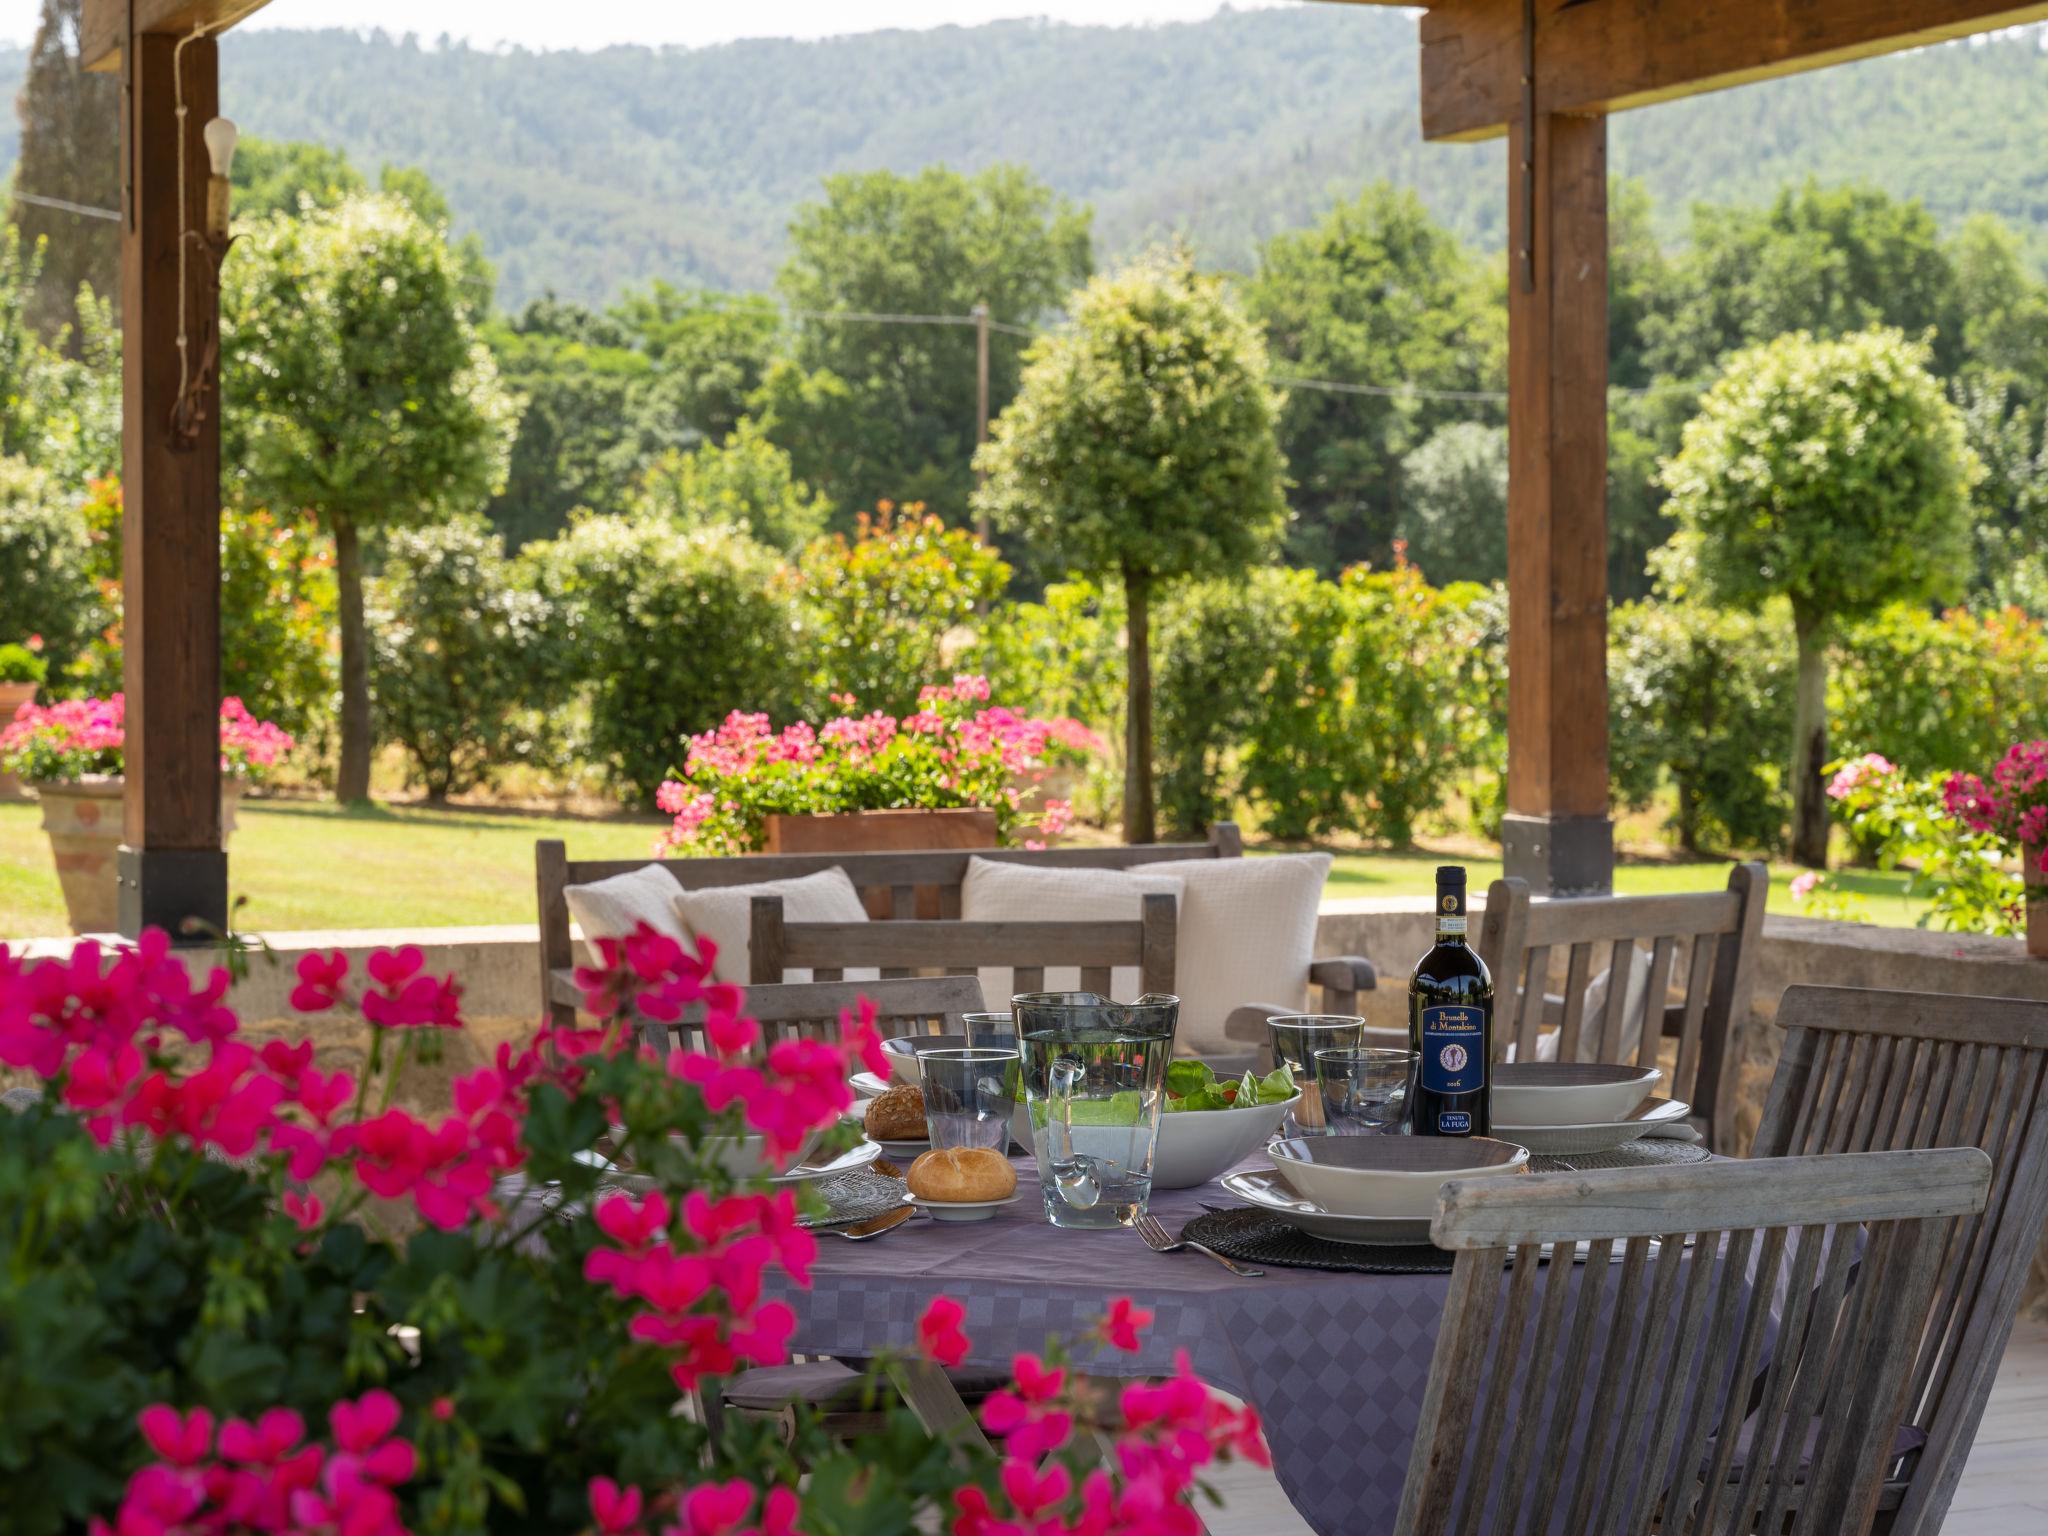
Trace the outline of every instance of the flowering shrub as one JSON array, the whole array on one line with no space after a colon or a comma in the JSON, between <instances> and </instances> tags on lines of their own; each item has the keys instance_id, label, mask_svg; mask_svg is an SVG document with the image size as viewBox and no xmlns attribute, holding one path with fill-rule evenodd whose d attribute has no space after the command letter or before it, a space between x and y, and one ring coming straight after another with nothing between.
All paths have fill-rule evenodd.
<instances>
[{"instance_id":1,"label":"flowering shrub","mask_svg":"<svg viewBox=\"0 0 2048 1536\"><path fill-rule=\"evenodd\" d=\"M734 1178L712 1139L757 1134L777 1167L850 1105L849 1070L883 1068L871 1015L843 1018L839 1039L765 1042L738 989L709 982L711 949L695 956L645 927L577 974L594 1026L555 1029L455 1081L452 1112L427 1120L390 1104L397 1069L459 1021L460 989L409 949L376 954L359 983L340 953L301 959L294 1007L356 1007L372 1027L370 1066L361 1076L318 1068L310 1041L243 1039L221 969L197 984L159 931L111 954L82 942L67 960L22 961L0 946L0 1063L42 1080L38 1102L0 1120L0 1386L9 1536L80 1530L123 1536L593 1530L612 1536L850 1536L947 1524L952 1534L1194 1532L1189 1499L1212 1461L1264 1455L1255 1417L1215 1397L1187 1371L1099 1402L1055 1358L1018 1357L1013 1384L982 1410L1001 1453L928 1439L900 1406L856 1446L836 1443L801 1409L785 1425L681 1412L682 1399L740 1367L784 1362L796 1315L768 1282L806 1287L817 1248L790 1190ZM914 1342L929 1359L965 1359L962 1309L939 1297ZM706 1050L655 1051L640 1031L690 1010L704 1018ZM1129 1350L1150 1317L1126 1300L1109 1303L1101 1338ZM612 1189L604 1156L632 1165L634 1189ZM1096 1471L1093 1428L1114 1438L1113 1466Z\"/></svg>"},{"instance_id":2,"label":"flowering shrub","mask_svg":"<svg viewBox=\"0 0 2048 1536\"><path fill-rule=\"evenodd\" d=\"M67 783L92 775L120 774L123 766L125 698L118 693L107 699L66 700L44 706L26 705L0 733L0 766L30 781ZM223 699L220 710L221 767L224 773L246 780L258 780L294 746L294 738L274 724L254 718L237 697Z\"/></svg>"},{"instance_id":3,"label":"flowering shrub","mask_svg":"<svg viewBox=\"0 0 2048 1536\"><path fill-rule=\"evenodd\" d=\"M1988 803L1973 797L1966 785L1984 786L1966 775L1913 777L1876 752L1833 763L1827 793L1832 817L1844 826L1859 849L1882 869L1903 869L1907 875L1906 894L1930 902L1920 924L1956 931L2009 935L2022 932L2023 904L2021 877L2010 866L2010 847L1988 818L1981 824L1962 812ZM1860 916L1857 899L1843 891L1838 881L1811 872L1794 879L1790 892L1810 915L1839 918Z\"/></svg>"},{"instance_id":4,"label":"flowering shrub","mask_svg":"<svg viewBox=\"0 0 2048 1536\"><path fill-rule=\"evenodd\" d=\"M1989 784L1973 773L1952 774L1944 786L1944 803L1950 815L1979 833L1995 836L2037 853L2048 851L2048 739L2014 743L1994 767Z\"/></svg>"},{"instance_id":5,"label":"flowering shrub","mask_svg":"<svg viewBox=\"0 0 2048 1536\"><path fill-rule=\"evenodd\" d=\"M1002 841L1011 842L1022 822L1028 789L1055 759L1083 759L1103 748L1099 738L1075 720L1030 720L989 702L987 678L964 675L920 691L918 711L899 719L879 712L841 715L818 728L800 720L776 731L765 714L733 712L721 727L691 739L682 775L661 785L656 804L675 818L659 846L661 850L742 854L761 847L767 815L909 808L985 808L995 812ZM1070 803L1051 799L1038 810L1038 835L1055 835L1068 825ZM834 702L850 711L856 701L842 694Z\"/></svg>"}]
</instances>

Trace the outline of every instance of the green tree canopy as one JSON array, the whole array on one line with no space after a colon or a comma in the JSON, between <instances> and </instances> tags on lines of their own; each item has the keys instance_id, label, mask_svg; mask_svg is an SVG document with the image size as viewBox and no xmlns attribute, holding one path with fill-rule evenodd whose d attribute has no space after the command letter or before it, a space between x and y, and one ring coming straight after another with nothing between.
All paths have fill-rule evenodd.
<instances>
[{"instance_id":1,"label":"green tree canopy","mask_svg":"<svg viewBox=\"0 0 2048 1536\"><path fill-rule=\"evenodd\" d=\"M936 165L908 177L884 171L828 177L824 201L800 207L789 225L791 252L777 283L792 311L794 364L804 373L826 373L848 386L849 393L809 390L785 379L767 415L772 435L795 455L801 475L843 507L919 501L955 521L968 502L976 427L976 337L971 325L898 324L829 318L832 312L964 317L984 302L997 324L1038 325L1092 269L1088 213L1064 201L1022 167L998 164L969 177ZM1020 346L1016 336L998 332L990 345L990 410L1000 411L1018 387ZM865 447L859 457L808 452L813 441L846 442L851 436ZM854 419L827 430L802 418L817 411L851 412Z\"/></svg>"},{"instance_id":2,"label":"green tree canopy","mask_svg":"<svg viewBox=\"0 0 2048 1536\"><path fill-rule=\"evenodd\" d=\"M341 750L336 792L345 802L367 795L371 728L363 607L362 539L382 527L424 523L481 507L501 485L518 413L472 323L468 274L443 237L398 196L358 195L298 218L273 216L251 230L224 273L222 374L230 452L251 500L278 508L307 508L318 515L335 538L342 681Z\"/></svg>"},{"instance_id":3,"label":"green tree canopy","mask_svg":"<svg viewBox=\"0 0 2048 1536\"><path fill-rule=\"evenodd\" d=\"M1686 379L1703 379L1732 351L1796 330L1828 338L1878 326L1894 326L1912 338L1932 334L1931 367L1944 376L1953 372L1963 356L1963 318L1955 270L1934 218L1918 200L1900 200L1867 183L1826 188L1810 180L1803 187L1783 189L1768 206L1694 207L1689 248L1677 266L1676 299L1668 310L1643 322L1649 357L1655 371Z\"/></svg>"},{"instance_id":4,"label":"green tree canopy","mask_svg":"<svg viewBox=\"0 0 2048 1536\"><path fill-rule=\"evenodd\" d=\"M1891 328L1824 341L1798 332L1732 356L1684 433L1683 448L1662 472L1679 525L1671 574L1680 590L1695 587L1712 601L1751 610L1780 594L1790 600L1799 650L1794 760L1794 856L1817 868L1825 865L1827 825L1819 769L1828 759L1825 716L1826 644L1833 624L1872 613L1889 602L1947 595L1959 589L1970 569L1968 492L1981 471L1965 440L1962 420L1928 370L1929 350Z\"/></svg>"},{"instance_id":5,"label":"green tree canopy","mask_svg":"<svg viewBox=\"0 0 2048 1536\"><path fill-rule=\"evenodd\" d=\"M1504 366L1505 318L1491 277L1433 220L1416 194L1381 183L1334 209L1313 227L1276 236L1266 245L1245 291L1248 310L1264 329L1277 372L1342 383L1458 390L1499 387ZM1363 558L1386 563L1396 528L1400 460L1445 422L1472 417L1474 404L1406 396L1296 389L1287 394L1280 439L1297 482L1288 546L1293 558L1330 571Z\"/></svg>"},{"instance_id":6,"label":"green tree canopy","mask_svg":"<svg viewBox=\"0 0 2048 1536\"><path fill-rule=\"evenodd\" d=\"M795 477L789 455L769 441L757 424L745 419L720 443L705 443L690 452L670 450L643 470L636 491L639 509L690 530L719 526L739 527L756 540L786 554L795 554L824 531L832 505Z\"/></svg>"},{"instance_id":7,"label":"green tree canopy","mask_svg":"<svg viewBox=\"0 0 2048 1536\"><path fill-rule=\"evenodd\" d=\"M21 123L20 148L13 179L16 190L104 209L120 208L120 81L114 74L84 72L78 62L83 0L44 0L17 107ZM13 208L14 221L30 250L41 246L42 258L28 319L40 336L71 353L81 345L89 322L78 304L82 286L112 301L118 300L120 227L116 222L17 201Z\"/></svg>"},{"instance_id":8,"label":"green tree canopy","mask_svg":"<svg viewBox=\"0 0 2048 1536\"><path fill-rule=\"evenodd\" d=\"M1507 428L1471 421L1446 424L1403 460L1402 468L1404 493L1399 525L1408 558L1438 587L1458 579L1494 582L1506 577Z\"/></svg>"},{"instance_id":9,"label":"green tree canopy","mask_svg":"<svg viewBox=\"0 0 2048 1536\"><path fill-rule=\"evenodd\" d=\"M1257 330L1214 279L1198 274L1186 252L1159 252L1092 282L1074 299L1072 328L1038 340L1028 352L1021 387L976 463L988 474L975 505L1054 564L1075 572L1120 575L1125 589L1129 662L1125 831L1136 842L1154 837L1148 602L1156 582L1241 570L1273 553L1286 517L1285 464L1277 438L1279 402L1269 386L1266 352Z\"/></svg>"}]
</instances>

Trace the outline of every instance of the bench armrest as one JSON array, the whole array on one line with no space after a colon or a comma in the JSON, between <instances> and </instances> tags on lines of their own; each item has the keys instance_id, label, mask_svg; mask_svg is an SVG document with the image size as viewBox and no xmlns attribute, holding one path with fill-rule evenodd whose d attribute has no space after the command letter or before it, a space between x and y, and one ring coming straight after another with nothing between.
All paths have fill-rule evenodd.
<instances>
[{"instance_id":1,"label":"bench armrest","mask_svg":"<svg viewBox=\"0 0 2048 1536\"><path fill-rule=\"evenodd\" d=\"M1310 963L1309 978L1312 985L1352 992L1376 989L1377 969L1370 960L1362 956L1346 955L1315 959Z\"/></svg>"}]
</instances>

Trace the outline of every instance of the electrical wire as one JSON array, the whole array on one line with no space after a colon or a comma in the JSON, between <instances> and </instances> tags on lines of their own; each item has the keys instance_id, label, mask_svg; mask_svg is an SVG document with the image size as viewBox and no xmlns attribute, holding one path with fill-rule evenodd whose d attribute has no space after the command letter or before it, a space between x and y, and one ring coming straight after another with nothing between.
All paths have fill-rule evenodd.
<instances>
[{"instance_id":1,"label":"electrical wire","mask_svg":"<svg viewBox=\"0 0 2048 1536\"><path fill-rule=\"evenodd\" d=\"M119 222L122 216L117 210L104 209L67 200L18 191L11 194L16 201L68 213Z\"/></svg>"}]
</instances>

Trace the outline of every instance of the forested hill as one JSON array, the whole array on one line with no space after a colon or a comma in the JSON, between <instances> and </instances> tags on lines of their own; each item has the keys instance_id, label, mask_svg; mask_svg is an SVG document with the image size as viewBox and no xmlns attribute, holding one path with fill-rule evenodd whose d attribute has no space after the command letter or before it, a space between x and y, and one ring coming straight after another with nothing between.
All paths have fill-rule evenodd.
<instances>
[{"instance_id":1,"label":"forested hill","mask_svg":"<svg viewBox=\"0 0 2048 1536\"><path fill-rule=\"evenodd\" d=\"M1022 161L1064 193L1096 207L1099 250L1112 254L1174 229L1187 231L1212 263L1243 266L1265 234L1308 221L1333 198L1382 175L1417 187L1439 215L1473 240L1497 246L1506 199L1500 146L1422 146L1416 133L1414 21L1396 10L1312 6L1221 15L1204 23L1124 30L1018 22L807 42L758 40L699 50L618 48L589 53L491 52L335 32L236 31L223 42L223 100L249 133L335 142L366 168L388 161L422 165L447 191L463 227L481 232L509 304L545 290L593 300L653 276L741 289L772 279L788 214L831 171ZM1945 221L1985 208L2044 238L2048 215L2048 62L2038 31L1896 56L1625 115L1614 125L1614 168L1646 179L1667 234L1678 235L1689 200L1760 200L1788 180L1866 178L1926 201ZM24 56L0 50L0 100L13 94ZM13 122L0 129L0 168L13 160Z\"/></svg>"}]
</instances>

